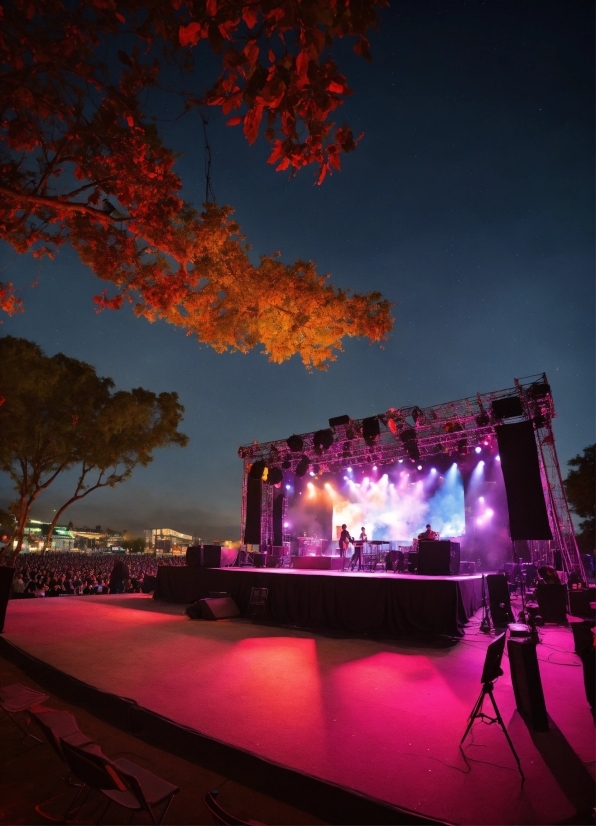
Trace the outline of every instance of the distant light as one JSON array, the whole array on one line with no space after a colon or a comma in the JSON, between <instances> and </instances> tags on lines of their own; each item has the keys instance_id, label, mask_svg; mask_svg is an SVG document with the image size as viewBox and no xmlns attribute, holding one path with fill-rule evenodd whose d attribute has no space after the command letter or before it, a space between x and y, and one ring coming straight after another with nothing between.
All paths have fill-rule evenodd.
<instances>
[{"instance_id":1,"label":"distant light","mask_svg":"<svg viewBox=\"0 0 596 826\"><path fill-rule=\"evenodd\" d=\"M494 515L494 511L492 509L488 509L485 511L485 515L489 518L493 516Z\"/></svg>"},{"instance_id":2,"label":"distant light","mask_svg":"<svg viewBox=\"0 0 596 826\"><path fill-rule=\"evenodd\" d=\"M482 460L478 463L479 465L480 466L484 466L485 464L484 460Z\"/></svg>"},{"instance_id":3,"label":"distant light","mask_svg":"<svg viewBox=\"0 0 596 826\"><path fill-rule=\"evenodd\" d=\"M496 460L500 462L500 455L497 455L496 458Z\"/></svg>"},{"instance_id":4,"label":"distant light","mask_svg":"<svg viewBox=\"0 0 596 826\"><path fill-rule=\"evenodd\" d=\"M434 468L431 468L431 473L437 473L437 472L436 468L432 467Z\"/></svg>"},{"instance_id":5,"label":"distant light","mask_svg":"<svg viewBox=\"0 0 596 826\"><path fill-rule=\"evenodd\" d=\"M347 476L345 476L342 478L346 481L350 481L349 480Z\"/></svg>"},{"instance_id":6,"label":"distant light","mask_svg":"<svg viewBox=\"0 0 596 826\"><path fill-rule=\"evenodd\" d=\"M288 483L286 486L287 491L288 490L292 489L291 488L291 487Z\"/></svg>"},{"instance_id":7,"label":"distant light","mask_svg":"<svg viewBox=\"0 0 596 826\"><path fill-rule=\"evenodd\" d=\"M403 463L404 460L403 459L399 459L398 461L400 464Z\"/></svg>"},{"instance_id":8,"label":"distant light","mask_svg":"<svg viewBox=\"0 0 596 826\"><path fill-rule=\"evenodd\" d=\"M376 465L374 465L373 468L374 471L378 471L376 470L378 469Z\"/></svg>"},{"instance_id":9,"label":"distant light","mask_svg":"<svg viewBox=\"0 0 596 826\"><path fill-rule=\"evenodd\" d=\"M422 466L420 465L418 465L417 468L419 471L422 470Z\"/></svg>"},{"instance_id":10,"label":"distant light","mask_svg":"<svg viewBox=\"0 0 596 826\"><path fill-rule=\"evenodd\" d=\"M485 499L483 496L480 496L479 499L480 502L484 503Z\"/></svg>"},{"instance_id":11,"label":"distant light","mask_svg":"<svg viewBox=\"0 0 596 826\"><path fill-rule=\"evenodd\" d=\"M288 522L284 522L284 526L285 528L289 527L289 523Z\"/></svg>"},{"instance_id":12,"label":"distant light","mask_svg":"<svg viewBox=\"0 0 596 826\"><path fill-rule=\"evenodd\" d=\"M478 454L481 453L481 449L482 450L480 446L476 446L475 448L475 452Z\"/></svg>"},{"instance_id":13,"label":"distant light","mask_svg":"<svg viewBox=\"0 0 596 826\"><path fill-rule=\"evenodd\" d=\"M352 471L352 467L348 467L347 470L350 474Z\"/></svg>"},{"instance_id":14,"label":"distant light","mask_svg":"<svg viewBox=\"0 0 596 826\"><path fill-rule=\"evenodd\" d=\"M314 489L314 486L310 481L307 485L308 488L310 489Z\"/></svg>"},{"instance_id":15,"label":"distant light","mask_svg":"<svg viewBox=\"0 0 596 826\"><path fill-rule=\"evenodd\" d=\"M313 477L315 476L315 472L314 471L310 471L310 476Z\"/></svg>"},{"instance_id":16,"label":"distant light","mask_svg":"<svg viewBox=\"0 0 596 826\"><path fill-rule=\"evenodd\" d=\"M489 441L488 440L484 440L483 443L486 447L487 446L489 445Z\"/></svg>"}]
</instances>

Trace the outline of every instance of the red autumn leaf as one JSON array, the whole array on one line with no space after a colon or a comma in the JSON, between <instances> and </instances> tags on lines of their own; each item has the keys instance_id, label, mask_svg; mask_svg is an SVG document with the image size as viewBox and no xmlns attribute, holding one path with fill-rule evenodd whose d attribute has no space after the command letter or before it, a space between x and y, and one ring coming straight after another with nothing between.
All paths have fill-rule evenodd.
<instances>
[{"instance_id":1,"label":"red autumn leaf","mask_svg":"<svg viewBox=\"0 0 596 826\"><path fill-rule=\"evenodd\" d=\"M258 21L258 16L251 6L246 6L243 11L242 18L250 30L255 26Z\"/></svg>"},{"instance_id":2,"label":"red autumn leaf","mask_svg":"<svg viewBox=\"0 0 596 826\"><path fill-rule=\"evenodd\" d=\"M299 54L296 60L296 68L299 78L308 78L308 68L310 60L309 56L306 51L302 50Z\"/></svg>"},{"instance_id":3,"label":"red autumn leaf","mask_svg":"<svg viewBox=\"0 0 596 826\"><path fill-rule=\"evenodd\" d=\"M319 175L316 182L316 185L321 185L323 181L326 176L328 169L328 165L324 163L321 167Z\"/></svg>"},{"instance_id":4,"label":"red autumn leaf","mask_svg":"<svg viewBox=\"0 0 596 826\"><path fill-rule=\"evenodd\" d=\"M272 49L269 49L268 56L269 62L273 64L274 63L276 62L276 58L275 54Z\"/></svg>"},{"instance_id":5,"label":"red autumn leaf","mask_svg":"<svg viewBox=\"0 0 596 826\"><path fill-rule=\"evenodd\" d=\"M120 22L120 23L125 24L126 21L124 16L121 14L117 12L115 14L116 19Z\"/></svg>"},{"instance_id":6,"label":"red autumn leaf","mask_svg":"<svg viewBox=\"0 0 596 826\"><path fill-rule=\"evenodd\" d=\"M126 117L126 119L128 126L132 128L134 125L134 118L130 115Z\"/></svg>"},{"instance_id":7,"label":"red autumn leaf","mask_svg":"<svg viewBox=\"0 0 596 826\"><path fill-rule=\"evenodd\" d=\"M344 89L343 85L334 81L333 81L328 85L327 89L331 92L340 94L343 93Z\"/></svg>"},{"instance_id":8,"label":"red autumn leaf","mask_svg":"<svg viewBox=\"0 0 596 826\"><path fill-rule=\"evenodd\" d=\"M192 22L186 26L181 26L179 30L179 39L181 46L196 45L198 42L202 28L200 24L196 22Z\"/></svg>"},{"instance_id":9,"label":"red autumn leaf","mask_svg":"<svg viewBox=\"0 0 596 826\"><path fill-rule=\"evenodd\" d=\"M250 109L244 118L244 134L250 145L254 143L258 137L259 129L263 113L263 105L256 105Z\"/></svg>"},{"instance_id":10,"label":"red autumn leaf","mask_svg":"<svg viewBox=\"0 0 596 826\"><path fill-rule=\"evenodd\" d=\"M230 126L234 126L238 125L243 122L244 118L243 116L235 116L231 118L226 122L226 125Z\"/></svg>"},{"instance_id":11,"label":"red autumn leaf","mask_svg":"<svg viewBox=\"0 0 596 826\"><path fill-rule=\"evenodd\" d=\"M259 47L255 41L251 40L246 46L243 51L243 52L251 66L254 66L258 58L259 54Z\"/></svg>"},{"instance_id":12,"label":"red autumn leaf","mask_svg":"<svg viewBox=\"0 0 596 826\"><path fill-rule=\"evenodd\" d=\"M212 17L216 16L218 9L218 4L217 0L207 0L206 7L207 14Z\"/></svg>"}]
</instances>

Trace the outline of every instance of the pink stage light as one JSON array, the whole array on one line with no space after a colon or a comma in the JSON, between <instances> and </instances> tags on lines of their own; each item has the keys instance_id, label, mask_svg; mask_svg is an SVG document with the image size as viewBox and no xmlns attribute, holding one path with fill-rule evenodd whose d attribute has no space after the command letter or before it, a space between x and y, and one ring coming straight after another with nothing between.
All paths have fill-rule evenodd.
<instances>
[{"instance_id":1,"label":"pink stage light","mask_svg":"<svg viewBox=\"0 0 596 826\"><path fill-rule=\"evenodd\" d=\"M476 446L475 448L475 452L478 454L481 453L481 449L482 450L480 446Z\"/></svg>"}]
</instances>

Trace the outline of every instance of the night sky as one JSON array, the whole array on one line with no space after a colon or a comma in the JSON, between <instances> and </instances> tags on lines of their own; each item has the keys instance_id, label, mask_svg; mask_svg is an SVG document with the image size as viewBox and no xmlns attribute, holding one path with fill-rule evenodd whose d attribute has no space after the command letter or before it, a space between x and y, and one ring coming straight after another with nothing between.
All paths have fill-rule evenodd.
<instances>
[{"instance_id":1,"label":"night sky","mask_svg":"<svg viewBox=\"0 0 596 826\"><path fill-rule=\"evenodd\" d=\"M379 290L395 304L395 332L384 348L352 339L326 373L307 373L297 358L277 366L258 353L217 355L172 326L136 319L128 308L96 314L91 298L105 287L65 246L54 261L37 261L0 246L1 279L22 286L27 312L3 321L2 333L32 339L51 356L58 351L93 364L100 375L113 377L118 387L177 392L187 411L182 429L191 438L188 448L157 452L153 463L119 487L94 493L63 516L78 525L110 527L138 534L145 528L168 527L208 538L239 538L242 467L237 446L326 427L328 418L346 413L357 419L403 405L425 406L512 386L514 379L545 371L551 383L556 407L555 434L563 472L567 460L594 441L594 393L593 4L584 0L560 2L437 3L409 0L384 11L382 29L372 37L373 62L368 64L342 43L336 57L354 92L335 119L366 133L356 152L343 158L343 169L315 188L313 167L292 180L265 163L270 146L262 139L249 148L238 128L226 127L220 111L210 110L209 138L213 149L213 182L218 202L231 204L255 256L280 250L284 261L310 259L339 286L360 291ZM197 115L163 128L167 143L184 154L178 167L185 184L184 196L198 205L203 199L203 138ZM68 478L40 496L31 516L49 520L69 489ZM8 480L0 477L0 506L12 499Z\"/></svg>"}]
</instances>

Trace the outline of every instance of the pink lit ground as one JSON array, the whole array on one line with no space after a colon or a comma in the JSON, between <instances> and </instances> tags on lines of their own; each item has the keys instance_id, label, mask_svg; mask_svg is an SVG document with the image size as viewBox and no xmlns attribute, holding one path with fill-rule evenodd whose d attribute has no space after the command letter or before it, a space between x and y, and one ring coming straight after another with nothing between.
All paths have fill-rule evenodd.
<instances>
[{"instance_id":1,"label":"pink lit ground","mask_svg":"<svg viewBox=\"0 0 596 826\"><path fill-rule=\"evenodd\" d=\"M464 639L451 648L418 647L401 643L332 637L290 629L259 626L245 620L211 622L187 620L182 606L157 603L142 595L11 601L6 619L5 640L16 647L102 690L135 699L142 706L207 735L275 762L357 791L365 795L458 824L526 824L585 823L594 802L593 766L594 748L592 719L583 689L582 672L569 629L548 627L538 650L551 731L542 735L531 732L515 710L507 660L495 691L496 700L519 755L527 778L524 787L501 730L477 723L466 743L467 765L457 747L480 689L479 680L488 639L478 633L478 619L472 622Z\"/></svg>"}]
</instances>

